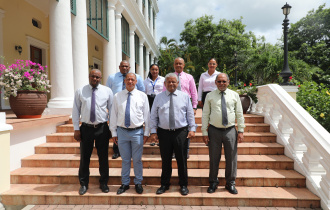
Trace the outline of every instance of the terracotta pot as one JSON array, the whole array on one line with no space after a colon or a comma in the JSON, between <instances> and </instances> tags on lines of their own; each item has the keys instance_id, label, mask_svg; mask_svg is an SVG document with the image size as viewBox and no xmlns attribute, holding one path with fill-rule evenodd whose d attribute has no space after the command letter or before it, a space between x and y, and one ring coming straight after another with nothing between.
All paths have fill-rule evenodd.
<instances>
[{"instance_id":1,"label":"terracotta pot","mask_svg":"<svg viewBox=\"0 0 330 210\"><path fill-rule=\"evenodd\" d=\"M47 105L47 96L46 92L36 91L23 90L17 92L17 97L11 96L10 95L9 102L12 110L18 118L40 118Z\"/></svg>"},{"instance_id":2,"label":"terracotta pot","mask_svg":"<svg viewBox=\"0 0 330 210\"><path fill-rule=\"evenodd\" d=\"M249 108L251 104L251 100L249 96L245 95L239 95L240 97L241 103L242 101L243 114L246 114L248 109L249 109Z\"/></svg>"}]
</instances>

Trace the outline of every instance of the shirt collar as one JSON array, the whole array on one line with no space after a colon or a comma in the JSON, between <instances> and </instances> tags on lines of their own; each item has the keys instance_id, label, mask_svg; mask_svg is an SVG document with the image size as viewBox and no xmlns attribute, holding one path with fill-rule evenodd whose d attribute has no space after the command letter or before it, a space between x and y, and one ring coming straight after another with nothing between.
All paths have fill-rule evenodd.
<instances>
[{"instance_id":1,"label":"shirt collar","mask_svg":"<svg viewBox=\"0 0 330 210\"><path fill-rule=\"evenodd\" d=\"M167 89L165 92L168 97L171 93L171 91L170 93ZM177 91L179 90L175 90L173 93L173 95L177 95Z\"/></svg>"},{"instance_id":2,"label":"shirt collar","mask_svg":"<svg viewBox=\"0 0 330 210\"><path fill-rule=\"evenodd\" d=\"M135 88L130 92L132 95L136 92L136 88ZM129 91L125 88L123 91L126 93L124 94L128 94Z\"/></svg>"},{"instance_id":3,"label":"shirt collar","mask_svg":"<svg viewBox=\"0 0 330 210\"><path fill-rule=\"evenodd\" d=\"M218 94L221 94L221 91L217 88L216 90ZM228 88L224 91L225 96L227 94Z\"/></svg>"},{"instance_id":4,"label":"shirt collar","mask_svg":"<svg viewBox=\"0 0 330 210\"><path fill-rule=\"evenodd\" d=\"M183 70L180 74L180 76L183 75L184 71ZM175 71L174 73L177 75L178 75L178 72Z\"/></svg>"},{"instance_id":5,"label":"shirt collar","mask_svg":"<svg viewBox=\"0 0 330 210\"><path fill-rule=\"evenodd\" d=\"M92 91L93 88L89 83L89 87ZM99 83L97 87L96 85L96 89L98 89L100 84Z\"/></svg>"},{"instance_id":6,"label":"shirt collar","mask_svg":"<svg viewBox=\"0 0 330 210\"><path fill-rule=\"evenodd\" d=\"M151 78L147 77L148 80L152 82L154 82ZM156 81L159 77L159 74L156 79Z\"/></svg>"}]
</instances>

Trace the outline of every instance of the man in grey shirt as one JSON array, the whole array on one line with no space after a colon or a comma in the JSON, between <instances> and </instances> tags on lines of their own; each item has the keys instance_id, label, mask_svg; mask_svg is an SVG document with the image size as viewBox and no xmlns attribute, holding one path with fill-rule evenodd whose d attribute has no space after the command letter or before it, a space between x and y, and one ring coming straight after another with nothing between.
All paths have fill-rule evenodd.
<instances>
[{"instance_id":1,"label":"man in grey shirt","mask_svg":"<svg viewBox=\"0 0 330 210\"><path fill-rule=\"evenodd\" d=\"M102 78L101 72L97 69L93 69L89 75L89 84L77 90L75 94L72 115L72 119L74 127L74 139L80 142L80 155L79 178L80 185L79 194L82 195L86 193L88 189L89 179L89 172L90 158L92 153L95 139L95 145L99 159L99 166L100 178L99 180L101 192L108 193L110 188L107 185L109 177L108 151L109 145L109 139L112 137L107 122L110 118L110 112L112 104L113 94L110 88L99 84ZM82 123L79 129L79 122Z\"/></svg>"},{"instance_id":2,"label":"man in grey shirt","mask_svg":"<svg viewBox=\"0 0 330 210\"><path fill-rule=\"evenodd\" d=\"M172 153L174 151L178 166L179 184L181 188L179 192L183 195L187 195L189 191L187 187L188 183L187 164L187 154L188 138L191 138L195 136L196 127L194 113L189 95L181 91L177 90L178 84L178 78L176 74L171 73L166 75L165 82L166 91L161 93L156 96L151 111L150 125L151 131L151 140L155 141L159 139L159 144L162 161L161 187L157 190L156 194L161 194L168 190L170 185L170 180L172 172Z\"/></svg>"}]
</instances>

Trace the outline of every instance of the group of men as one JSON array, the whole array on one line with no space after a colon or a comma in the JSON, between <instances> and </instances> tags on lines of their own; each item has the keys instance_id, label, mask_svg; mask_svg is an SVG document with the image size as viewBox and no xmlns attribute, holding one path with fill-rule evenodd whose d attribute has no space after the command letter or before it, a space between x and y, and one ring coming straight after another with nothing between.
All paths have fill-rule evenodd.
<instances>
[{"instance_id":1,"label":"group of men","mask_svg":"<svg viewBox=\"0 0 330 210\"><path fill-rule=\"evenodd\" d=\"M149 138L153 141L159 141L159 145L162 164L161 185L155 194L161 194L169 189L172 172L172 155L174 151L178 167L180 194L185 195L189 194L188 185L187 160L189 144L189 139L194 137L196 129L195 118L197 103L197 92L188 94L183 90L196 90L196 86L192 87L193 76L183 72L184 62L183 58L176 58L174 62L175 73L170 73L165 76L164 91L156 96L150 112L147 96L144 92L142 78L138 75L129 72L130 67L128 61L122 61L119 66L120 72L110 75L105 86L100 84L102 77L100 70L94 68L89 75L89 84L77 90L75 94L72 117L74 128L74 139L80 142L80 158L79 177L80 185L79 194L83 195L88 191L89 177L89 164L95 141L95 147L99 158L100 188L102 192L108 193L109 167L108 159L109 139L112 138L114 145L114 154L112 158L122 157L121 185L116 194L121 194L130 188L130 180L131 158L133 162L135 191L140 194L143 192L142 182L143 178L143 171L142 160L143 146ZM215 82L218 89L208 94L206 98L203 110L202 123L203 141L209 146L210 166L209 181L210 185L207 192L214 193L218 184L218 173L222 144L224 145L226 164L226 189L233 194L237 194L235 182L237 167L237 142L243 141L244 121L241 102L237 93L228 89L229 81L228 75L219 73ZM238 133L235 127L235 119L237 119L238 127ZM180 74L185 76L180 78Z\"/></svg>"}]
</instances>

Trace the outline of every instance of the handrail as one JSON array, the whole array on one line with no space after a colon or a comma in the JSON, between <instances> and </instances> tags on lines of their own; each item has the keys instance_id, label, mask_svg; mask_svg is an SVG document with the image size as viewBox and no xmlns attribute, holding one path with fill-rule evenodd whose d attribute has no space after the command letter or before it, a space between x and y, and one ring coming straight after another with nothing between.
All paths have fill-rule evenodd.
<instances>
[{"instance_id":1,"label":"handrail","mask_svg":"<svg viewBox=\"0 0 330 210\"><path fill-rule=\"evenodd\" d=\"M271 125L271 132L276 133L277 135L277 142L285 146L285 154L293 159L295 169L306 176L306 187L321 198L321 205L323 209L330 209L330 133L327 131L279 85L275 84L268 84L270 85L259 86L257 95L259 103L253 104L250 113L262 115L265 117L265 121Z\"/></svg>"}]
</instances>

